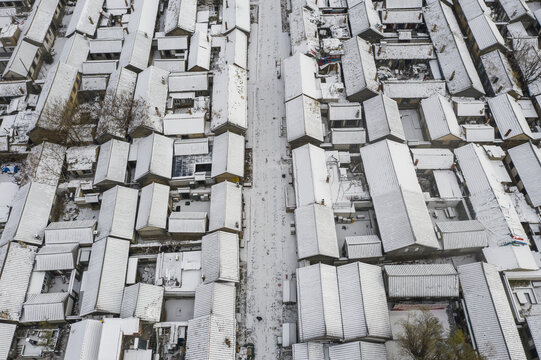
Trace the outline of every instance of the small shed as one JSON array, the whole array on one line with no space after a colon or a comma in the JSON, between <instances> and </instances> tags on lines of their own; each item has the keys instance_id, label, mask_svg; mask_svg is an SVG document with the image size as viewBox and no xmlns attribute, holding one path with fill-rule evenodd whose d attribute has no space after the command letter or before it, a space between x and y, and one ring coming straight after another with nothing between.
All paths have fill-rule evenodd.
<instances>
[{"instance_id":1,"label":"small shed","mask_svg":"<svg viewBox=\"0 0 541 360\"><path fill-rule=\"evenodd\" d=\"M205 134L206 116L206 112L196 111L197 112L168 114L163 118L164 130L164 135L168 136L185 137L201 137Z\"/></svg>"},{"instance_id":2,"label":"small shed","mask_svg":"<svg viewBox=\"0 0 541 360\"><path fill-rule=\"evenodd\" d=\"M161 318L164 294L164 287L143 283L138 283L133 285L125 287L120 313L121 318L137 317L142 321L153 323L159 322Z\"/></svg>"},{"instance_id":3,"label":"small shed","mask_svg":"<svg viewBox=\"0 0 541 360\"><path fill-rule=\"evenodd\" d=\"M323 343L315 342L305 342L292 345L292 350L293 360L326 360L325 356L325 352Z\"/></svg>"},{"instance_id":4,"label":"small shed","mask_svg":"<svg viewBox=\"0 0 541 360\"><path fill-rule=\"evenodd\" d=\"M139 234L143 237L159 236L164 234L167 226L167 218L170 207L170 201L169 197L170 191L170 186L157 183L151 183L141 189L138 213L135 228Z\"/></svg>"},{"instance_id":5,"label":"small shed","mask_svg":"<svg viewBox=\"0 0 541 360\"><path fill-rule=\"evenodd\" d=\"M123 184L126 182L127 172L127 166L130 147L130 143L114 139L113 138L100 146L100 149L97 164L94 179L94 185L98 186L109 187L118 184Z\"/></svg>"},{"instance_id":6,"label":"small shed","mask_svg":"<svg viewBox=\"0 0 541 360\"><path fill-rule=\"evenodd\" d=\"M242 233L242 211L243 207L242 192L242 186L226 181L220 183L216 184L211 187L211 199L209 219L209 231L222 230L237 233Z\"/></svg>"},{"instance_id":7,"label":"small shed","mask_svg":"<svg viewBox=\"0 0 541 360\"><path fill-rule=\"evenodd\" d=\"M173 154L173 144L174 140L162 135L153 133L148 136L141 139L137 144L137 157L134 180L140 183L147 183L154 180L155 181L168 182L171 178Z\"/></svg>"},{"instance_id":8,"label":"small shed","mask_svg":"<svg viewBox=\"0 0 541 360\"><path fill-rule=\"evenodd\" d=\"M331 258L336 259L340 257L334 218L334 213L332 208L317 204L313 204L305 206L299 207L295 210L295 218L297 245L297 251L298 259Z\"/></svg>"},{"instance_id":9,"label":"small shed","mask_svg":"<svg viewBox=\"0 0 541 360\"><path fill-rule=\"evenodd\" d=\"M233 319L235 318L236 298L236 289L234 284L230 283L222 283L214 282L207 284L202 284L197 287L195 295L194 314L194 318L211 315L213 315Z\"/></svg>"},{"instance_id":10,"label":"small shed","mask_svg":"<svg viewBox=\"0 0 541 360\"><path fill-rule=\"evenodd\" d=\"M98 220L98 231L97 240L112 236L133 241L138 199L138 189L116 186L103 193Z\"/></svg>"},{"instance_id":11,"label":"small shed","mask_svg":"<svg viewBox=\"0 0 541 360\"><path fill-rule=\"evenodd\" d=\"M452 264L417 264L413 265L385 265L384 268L386 281L388 289L388 296L391 298L458 298L459 294L459 285L457 272Z\"/></svg>"},{"instance_id":12,"label":"small shed","mask_svg":"<svg viewBox=\"0 0 541 360\"><path fill-rule=\"evenodd\" d=\"M206 284L216 281L223 282L239 282L239 240L238 235L222 231L218 231L202 237L202 272L203 282Z\"/></svg>"},{"instance_id":13,"label":"small shed","mask_svg":"<svg viewBox=\"0 0 541 360\"><path fill-rule=\"evenodd\" d=\"M222 181L224 180L237 182L244 177L245 147L245 140L244 136L229 132L222 133L214 138L212 154L212 164L211 177L216 178L217 181Z\"/></svg>"}]
</instances>

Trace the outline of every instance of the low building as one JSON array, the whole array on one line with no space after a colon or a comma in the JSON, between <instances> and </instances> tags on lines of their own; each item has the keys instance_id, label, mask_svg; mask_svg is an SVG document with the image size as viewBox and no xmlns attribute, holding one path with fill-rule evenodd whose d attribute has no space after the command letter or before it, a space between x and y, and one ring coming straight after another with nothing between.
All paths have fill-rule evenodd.
<instances>
[{"instance_id":1,"label":"low building","mask_svg":"<svg viewBox=\"0 0 541 360\"><path fill-rule=\"evenodd\" d=\"M127 179L127 166L130 147L130 143L114 139L113 138L100 146L99 155L93 184L97 186L110 187L116 184L125 184Z\"/></svg>"},{"instance_id":2,"label":"low building","mask_svg":"<svg viewBox=\"0 0 541 360\"><path fill-rule=\"evenodd\" d=\"M343 330L339 291L336 268L325 264L317 264L296 269L297 283L298 328L300 341L323 340L342 339L344 335Z\"/></svg>"},{"instance_id":3,"label":"low building","mask_svg":"<svg viewBox=\"0 0 541 360\"><path fill-rule=\"evenodd\" d=\"M186 212L183 211L179 212L172 212L168 220L168 227L167 231L175 238L191 238L195 237L197 238L203 236L207 231L208 216L206 212Z\"/></svg>"},{"instance_id":4,"label":"low building","mask_svg":"<svg viewBox=\"0 0 541 360\"><path fill-rule=\"evenodd\" d=\"M137 142L137 157L134 180L142 184L146 184L152 181L167 182L171 179L173 154L173 144L174 140L165 136L153 133Z\"/></svg>"},{"instance_id":5,"label":"low building","mask_svg":"<svg viewBox=\"0 0 541 360\"><path fill-rule=\"evenodd\" d=\"M235 319L213 316L206 316L197 318L188 321L188 327L186 343L186 351L185 360L211 360L216 359L231 360L235 360L236 336L236 323Z\"/></svg>"},{"instance_id":6,"label":"low building","mask_svg":"<svg viewBox=\"0 0 541 360\"><path fill-rule=\"evenodd\" d=\"M457 272L452 264L417 264L413 265L384 265L385 276L385 280L388 290L388 298L458 298L459 294L459 282Z\"/></svg>"},{"instance_id":7,"label":"low building","mask_svg":"<svg viewBox=\"0 0 541 360\"><path fill-rule=\"evenodd\" d=\"M243 207L242 190L242 186L226 181L216 184L211 187L211 199L209 219L209 232L220 230L236 233L242 233L242 213Z\"/></svg>"},{"instance_id":8,"label":"low building","mask_svg":"<svg viewBox=\"0 0 541 360\"><path fill-rule=\"evenodd\" d=\"M315 59L299 53L297 53L292 56L284 59L282 64L284 76L285 90L285 101L287 102L301 95L305 95L315 100L319 100L322 96L321 89L321 80L317 77L318 69Z\"/></svg>"},{"instance_id":9,"label":"low building","mask_svg":"<svg viewBox=\"0 0 541 360\"><path fill-rule=\"evenodd\" d=\"M94 174L98 158L98 153L99 147L96 145L89 145L87 146L81 146L71 147L66 150L66 156L67 170L72 176L77 177L85 177L90 176Z\"/></svg>"},{"instance_id":10,"label":"low building","mask_svg":"<svg viewBox=\"0 0 541 360\"><path fill-rule=\"evenodd\" d=\"M292 3L291 10L288 21L290 29L290 34L292 50L292 55L298 52L307 55L308 55L320 48L318 32L318 26L314 19L320 19L320 13L318 7L310 7L308 1L304 4L302 3Z\"/></svg>"},{"instance_id":11,"label":"low building","mask_svg":"<svg viewBox=\"0 0 541 360\"><path fill-rule=\"evenodd\" d=\"M484 263L473 263L458 267L462 292L465 302L466 312L472 331L472 339L481 355L493 358L510 359L527 359L522 344L500 275L495 266Z\"/></svg>"},{"instance_id":12,"label":"low building","mask_svg":"<svg viewBox=\"0 0 541 360\"><path fill-rule=\"evenodd\" d=\"M66 147L50 142L42 142L42 143L32 148L25 161L26 173L27 181L32 181L38 183L45 184L53 186L57 186L63 174L63 167L66 154Z\"/></svg>"},{"instance_id":13,"label":"low building","mask_svg":"<svg viewBox=\"0 0 541 360\"><path fill-rule=\"evenodd\" d=\"M156 271L154 284L160 286L164 287L166 297L193 297L199 284L202 282L201 270L202 256L202 251L186 251L182 252L158 253L156 263Z\"/></svg>"},{"instance_id":14,"label":"low building","mask_svg":"<svg viewBox=\"0 0 541 360\"><path fill-rule=\"evenodd\" d=\"M238 282L240 277L239 272L239 240L238 235L222 231L218 231L204 236L202 240L202 279L205 284L211 283L215 281L224 282Z\"/></svg>"},{"instance_id":15,"label":"low building","mask_svg":"<svg viewBox=\"0 0 541 360\"><path fill-rule=\"evenodd\" d=\"M219 134L225 131L232 131L243 134L247 128L247 71L235 65L227 65L214 73L212 97L211 131Z\"/></svg>"},{"instance_id":16,"label":"low building","mask_svg":"<svg viewBox=\"0 0 541 360\"><path fill-rule=\"evenodd\" d=\"M75 8L74 8L72 16L67 28L66 35L68 37L76 32L86 36L92 37L95 35L101 15L104 0L86 0L82 1L77 1Z\"/></svg>"},{"instance_id":17,"label":"low building","mask_svg":"<svg viewBox=\"0 0 541 360\"><path fill-rule=\"evenodd\" d=\"M167 228L167 218L170 208L170 202L169 198L170 188L169 186L157 183L151 183L141 189L139 205L135 227L136 231L143 237L151 237L164 235Z\"/></svg>"},{"instance_id":18,"label":"low building","mask_svg":"<svg viewBox=\"0 0 541 360\"><path fill-rule=\"evenodd\" d=\"M185 113L180 113L166 114L163 119L164 131L164 135L168 136L185 137L192 138L199 137L203 137L205 134L207 112L198 111L197 112Z\"/></svg>"},{"instance_id":19,"label":"low building","mask_svg":"<svg viewBox=\"0 0 541 360\"><path fill-rule=\"evenodd\" d=\"M39 2L28 20L29 24L25 33L24 41L27 41L37 46L43 46L47 51L51 49L55 38L55 33L60 21L63 12L64 2L59 0L39 0Z\"/></svg>"},{"instance_id":20,"label":"low building","mask_svg":"<svg viewBox=\"0 0 541 360\"><path fill-rule=\"evenodd\" d=\"M541 150L530 142L517 146L507 150L508 154L506 161L511 171L511 175L515 180L520 190L524 192L529 203L534 207L541 207L541 184L539 180L541 177Z\"/></svg>"},{"instance_id":21,"label":"low building","mask_svg":"<svg viewBox=\"0 0 541 360\"><path fill-rule=\"evenodd\" d=\"M314 100L306 96L302 95L287 102L286 103L287 138L289 143L298 144L309 142L313 143L317 145L323 142L323 126L321 117L320 104L317 100Z\"/></svg>"},{"instance_id":22,"label":"low building","mask_svg":"<svg viewBox=\"0 0 541 360\"><path fill-rule=\"evenodd\" d=\"M7 360L14 355L12 352L12 346L13 340L15 336L15 332L17 327L18 326L14 324L2 323L0 325L0 337L1 341L0 346L0 360Z\"/></svg>"},{"instance_id":23,"label":"low building","mask_svg":"<svg viewBox=\"0 0 541 360\"><path fill-rule=\"evenodd\" d=\"M293 164L293 176L296 200L296 206L300 207L313 204L319 204L332 207L332 198L331 189L328 181L329 176L326 164L325 150L310 144L307 144L292 150Z\"/></svg>"},{"instance_id":24,"label":"low building","mask_svg":"<svg viewBox=\"0 0 541 360\"><path fill-rule=\"evenodd\" d=\"M58 244L63 244L76 243L82 246L92 245L94 240L94 233L96 230L96 220L79 220L77 221L72 221L52 222L46 227L44 232L45 240L45 244L49 245Z\"/></svg>"},{"instance_id":25,"label":"low building","mask_svg":"<svg viewBox=\"0 0 541 360\"><path fill-rule=\"evenodd\" d=\"M357 260L368 261L371 259L375 259L379 258L383 256L382 245L381 241L377 235L362 235L360 236L346 236L344 244L344 254L348 259L353 260Z\"/></svg>"},{"instance_id":26,"label":"low building","mask_svg":"<svg viewBox=\"0 0 541 360\"><path fill-rule=\"evenodd\" d=\"M168 2L168 5L165 16L164 30L167 35L171 36L191 34L195 31L197 10L197 0L173 0Z\"/></svg>"},{"instance_id":27,"label":"low building","mask_svg":"<svg viewBox=\"0 0 541 360\"><path fill-rule=\"evenodd\" d=\"M23 306L23 313L20 322L24 324L35 323L47 323L52 324L65 322L68 310L68 302L69 294L67 293L61 292L59 293L51 293L29 294Z\"/></svg>"},{"instance_id":28,"label":"low building","mask_svg":"<svg viewBox=\"0 0 541 360\"><path fill-rule=\"evenodd\" d=\"M208 31L208 25L205 23L197 23L195 32L190 39L190 46L188 54L188 60L187 67L188 71L206 71L210 70L211 52L211 46L210 37Z\"/></svg>"},{"instance_id":29,"label":"low building","mask_svg":"<svg viewBox=\"0 0 541 360\"><path fill-rule=\"evenodd\" d=\"M383 93L397 102L400 106L416 106L422 99L427 98L435 94L446 95L447 93L446 86L446 82L442 80L387 80L383 82Z\"/></svg>"},{"instance_id":30,"label":"low building","mask_svg":"<svg viewBox=\"0 0 541 360\"><path fill-rule=\"evenodd\" d=\"M247 70L248 36L245 32L235 29L225 36L225 52L223 55L227 63L230 64L235 65L243 69Z\"/></svg>"},{"instance_id":31,"label":"low building","mask_svg":"<svg viewBox=\"0 0 541 360\"><path fill-rule=\"evenodd\" d=\"M292 344L292 350L293 360L303 360L307 359L312 360L325 360L325 355L324 344L317 342L306 342L302 343Z\"/></svg>"},{"instance_id":32,"label":"low building","mask_svg":"<svg viewBox=\"0 0 541 360\"><path fill-rule=\"evenodd\" d=\"M56 185L50 185L33 182L30 182L19 189L13 200L12 205L11 213L0 238L0 246L12 241L18 241L36 245L41 245L43 241L43 232L49 221L50 217L50 213L56 198Z\"/></svg>"},{"instance_id":33,"label":"low building","mask_svg":"<svg viewBox=\"0 0 541 360\"><path fill-rule=\"evenodd\" d=\"M241 30L249 34L251 29L250 12L250 4L249 0L231 0L226 2L223 8L222 33L225 34L235 29Z\"/></svg>"},{"instance_id":34,"label":"low building","mask_svg":"<svg viewBox=\"0 0 541 360\"><path fill-rule=\"evenodd\" d=\"M488 237L487 230L479 220L464 220L462 221L457 221L437 222L436 226L439 233L444 251L472 252L488 246Z\"/></svg>"},{"instance_id":35,"label":"low building","mask_svg":"<svg viewBox=\"0 0 541 360\"><path fill-rule=\"evenodd\" d=\"M71 324L67 345L65 351L65 357L75 359L97 359L98 355L102 328L102 321L90 319L85 319Z\"/></svg>"},{"instance_id":36,"label":"low building","mask_svg":"<svg viewBox=\"0 0 541 360\"><path fill-rule=\"evenodd\" d=\"M215 178L218 181L228 181L239 182L244 176L245 148L245 137L231 132L226 132L220 135L219 135L214 138L212 154L212 162L211 177Z\"/></svg>"},{"instance_id":37,"label":"low building","mask_svg":"<svg viewBox=\"0 0 541 360\"><path fill-rule=\"evenodd\" d=\"M450 145L462 141L462 130L459 125L451 104L446 98L439 94L435 94L425 99L421 100L421 113L431 141L441 143L445 145Z\"/></svg>"},{"instance_id":38,"label":"low building","mask_svg":"<svg viewBox=\"0 0 541 360\"><path fill-rule=\"evenodd\" d=\"M359 36L368 41L375 42L384 37L382 30L384 29L377 10L372 0L359 0L355 1L348 1L348 9L349 21L351 28L351 36Z\"/></svg>"},{"instance_id":39,"label":"low building","mask_svg":"<svg viewBox=\"0 0 541 360\"><path fill-rule=\"evenodd\" d=\"M161 318L164 294L164 288L160 286L157 286L144 283L138 283L133 285L125 287L120 313L120 318L129 318L134 317L138 318L142 321L150 323L160 322Z\"/></svg>"},{"instance_id":40,"label":"low building","mask_svg":"<svg viewBox=\"0 0 541 360\"><path fill-rule=\"evenodd\" d=\"M332 258L337 259L340 257L338 243L335 226L334 215L332 208L317 204L313 204L305 206L299 207L295 210L295 229L297 241L297 251L298 259L311 259Z\"/></svg>"},{"instance_id":41,"label":"low building","mask_svg":"<svg viewBox=\"0 0 541 360\"><path fill-rule=\"evenodd\" d=\"M356 36L348 40L344 41L343 46L344 53L342 56L342 68L344 79L346 94L348 100L357 102L365 100L377 95L380 87L377 77L377 71L373 54L369 43ZM362 3L360 6L364 6Z\"/></svg>"},{"instance_id":42,"label":"low building","mask_svg":"<svg viewBox=\"0 0 541 360\"><path fill-rule=\"evenodd\" d=\"M380 344L362 341L357 341L353 342L335 345L331 345L329 348L329 357L333 360L358 360L381 359L387 359L387 352L385 344Z\"/></svg>"},{"instance_id":43,"label":"low building","mask_svg":"<svg viewBox=\"0 0 541 360\"><path fill-rule=\"evenodd\" d=\"M382 93L376 96L364 101L363 104L365 111L366 125L368 133L369 142L374 142L386 138L402 142L406 140L397 102Z\"/></svg>"},{"instance_id":44,"label":"low building","mask_svg":"<svg viewBox=\"0 0 541 360\"><path fill-rule=\"evenodd\" d=\"M340 298L340 303L344 335L344 340L349 341L359 339L370 339L376 341L384 341L392 338L390 321L384 282L381 268L379 266L366 264L360 262L356 262L340 266L336 268Z\"/></svg>"},{"instance_id":45,"label":"low building","mask_svg":"<svg viewBox=\"0 0 541 360\"><path fill-rule=\"evenodd\" d=\"M35 45L25 41L20 41L14 50L4 70L2 77L3 80L27 80L25 79L35 80L39 74L42 63L43 49Z\"/></svg>"},{"instance_id":46,"label":"low building","mask_svg":"<svg viewBox=\"0 0 541 360\"><path fill-rule=\"evenodd\" d=\"M197 287L195 295L194 314L194 318L213 315L231 319L235 319L236 299L236 289L234 284L213 282L208 284L202 284Z\"/></svg>"},{"instance_id":47,"label":"low building","mask_svg":"<svg viewBox=\"0 0 541 360\"><path fill-rule=\"evenodd\" d=\"M483 70L483 82L486 88L490 89L490 93L495 96L506 93L516 98L522 97L522 91L517 79L507 58L500 50L494 50L481 56L480 58Z\"/></svg>"},{"instance_id":48,"label":"low building","mask_svg":"<svg viewBox=\"0 0 541 360\"><path fill-rule=\"evenodd\" d=\"M120 186L116 186L103 193L98 220L98 233L97 240L111 236L123 239L133 240L136 217L139 190Z\"/></svg>"},{"instance_id":49,"label":"low building","mask_svg":"<svg viewBox=\"0 0 541 360\"><path fill-rule=\"evenodd\" d=\"M39 249L35 257L35 262L34 271L47 272L45 271L68 270L72 270L76 268L79 246L77 243L68 243L66 244L48 244Z\"/></svg>"},{"instance_id":50,"label":"low building","mask_svg":"<svg viewBox=\"0 0 541 360\"><path fill-rule=\"evenodd\" d=\"M80 312L81 316L98 313L116 314L120 314L121 308L128 262L130 241L109 237L93 243L88 269L83 275L86 283L83 292Z\"/></svg>"}]
</instances>

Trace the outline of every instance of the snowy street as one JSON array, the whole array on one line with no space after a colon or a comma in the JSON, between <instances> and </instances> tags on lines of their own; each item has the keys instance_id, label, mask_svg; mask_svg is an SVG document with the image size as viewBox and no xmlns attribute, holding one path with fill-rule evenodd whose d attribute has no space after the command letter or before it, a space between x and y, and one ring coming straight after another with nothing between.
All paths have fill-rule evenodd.
<instances>
[{"instance_id":1,"label":"snowy street","mask_svg":"<svg viewBox=\"0 0 541 360\"><path fill-rule=\"evenodd\" d=\"M296 266L295 238L290 233L290 224L293 220L293 214L286 214L284 189L287 184L288 176L281 176L288 173L289 166L286 160L286 138L281 136L281 121L285 114L283 81L277 77L277 67L282 57L289 56L289 38L282 33L280 0L267 0L259 2L258 24L253 25L249 48L249 70L248 141L253 150L253 187L244 192L248 222L248 228L245 235L246 245L240 259L247 262L246 303L246 326L247 342L254 344L256 359L281 359L276 337L281 336L281 325L284 320L285 308L282 304L282 293L281 284L286 274L294 273Z\"/></svg>"}]
</instances>

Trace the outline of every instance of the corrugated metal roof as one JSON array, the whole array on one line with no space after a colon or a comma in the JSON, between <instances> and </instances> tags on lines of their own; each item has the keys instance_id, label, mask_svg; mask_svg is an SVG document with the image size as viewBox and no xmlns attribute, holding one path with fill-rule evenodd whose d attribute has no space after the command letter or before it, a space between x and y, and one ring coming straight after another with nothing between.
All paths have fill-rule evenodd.
<instances>
[{"instance_id":1,"label":"corrugated metal roof","mask_svg":"<svg viewBox=\"0 0 541 360\"><path fill-rule=\"evenodd\" d=\"M449 92L454 95L482 95L484 92L482 84L462 35L460 28L451 8L447 5L439 0L427 0L427 6L423 8L423 12L426 24L432 41L436 49L440 66L446 80Z\"/></svg>"},{"instance_id":2,"label":"corrugated metal roof","mask_svg":"<svg viewBox=\"0 0 541 360\"><path fill-rule=\"evenodd\" d=\"M216 232L203 236L202 243L202 275L204 279L204 283L209 283L215 281L222 281L239 282L239 239L237 234L220 231Z\"/></svg>"},{"instance_id":3,"label":"corrugated metal roof","mask_svg":"<svg viewBox=\"0 0 541 360\"><path fill-rule=\"evenodd\" d=\"M335 267L323 264L317 264L297 269L297 296L299 335L300 341L305 341L321 339L339 339L343 338L343 334L338 284Z\"/></svg>"},{"instance_id":4,"label":"corrugated metal roof","mask_svg":"<svg viewBox=\"0 0 541 360\"><path fill-rule=\"evenodd\" d=\"M366 125L370 142L374 142L386 137L392 137L399 140L405 141L405 136L399 111L396 101L383 94L379 94L379 95L363 102L365 110Z\"/></svg>"},{"instance_id":5,"label":"corrugated metal roof","mask_svg":"<svg viewBox=\"0 0 541 360\"><path fill-rule=\"evenodd\" d=\"M386 265L385 268L389 297L396 298L412 298L419 297L438 298L459 297L459 290L458 275L453 265L449 264L417 264L415 265Z\"/></svg>"},{"instance_id":6,"label":"corrugated metal roof","mask_svg":"<svg viewBox=\"0 0 541 360\"><path fill-rule=\"evenodd\" d=\"M7 252L0 275L0 316L3 320L14 321L18 321L21 315L22 307L30 280L30 277L32 272L35 254L35 247L23 247L15 243L10 243L3 248L7 248Z\"/></svg>"},{"instance_id":7,"label":"corrugated metal roof","mask_svg":"<svg viewBox=\"0 0 541 360\"><path fill-rule=\"evenodd\" d=\"M354 342L335 345L329 346L329 360L364 360L387 359L387 353L385 344L379 344L361 341Z\"/></svg>"},{"instance_id":8,"label":"corrugated metal roof","mask_svg":"<svg viewBox=\"0 0 541 360\"><path fill-rule=\"evenodd\" d=\"M120 318L137 317L143 321L152 322L159 322L161 318L161 313L163 304L164 288L161 286L157 286L144 283L139 283L131 286L127 286L124 291L120 313Z\"/></svg>"},{"instance_id":9,"label":"corrugated metal roof","mask_svg":"<svg viewBox=\"0 0 541 360\"><path fill-rule=\"evenodd\" d=\"M464 220L462 221L439 222L435 223L442 236L443 249L448 250L474 248L479 248L488 246L488 237L487 230L479 220Z\"/></svg>"},{"instance_id":10,"label":"corrugated metal roof","mask_svg":"<svg viewBox=\"0 0 541 360\"><path fill-rule=\"evenodd\" d=\"M42 294L29 294L27 300L23 305L23 314L20 320L21 323L39 322L62 322L65 320L66 304L68 297L68 293L44 293Z\"/></svg>"},{"instance_id":11,"label":"corrugated metal roof","mask_svg":"<svg viewBox=\"0 0 541 360\"><path fill-rule=\"evenodd\" d=\"M383 256L382 245L381 241L377 235L366 235L362 236L345 236L346 256L350 259L363 259L370 258L379 257Z\"/></svg>"},{"instance_id":12,"label":"corrugated metal roof","mask_svg":"<svg viewBox=\"0 0 541 360\"><path fill-rule=\"evenodd\" d=\"M526 358L505 291L498 272L495 266L483 263L474 263L458 266L462 291L471 325L475 342L481 354L494 360L525 360Z\"/></svg>"},{"instance_id":13,"label":"corrugated metal roof","mask_svg":"<svg viewBox=\"0 0 541 360\"><path fill-rule=\"evenodd\" d=\"M193 319L188 321L188 327L186 343L186 360L235 360L236 334L236 323L234 319L215 316L206 316Z\"/></svg>"},{"instance_id":14,"label":"corrugated metal roof","mask_svg":"<svg viewBox=\"0 0 541 360\"><path fill-rule=\"evenodd\" d=\"M209 217L209 231L223 230L235 232L242 232L242 186L226 181L216 184L211 187L211 199Z\"/></svg>"},{"instance_id":15,"label":"corrugated metal roof","mask_svg":"<svg viewBox=\"0 0 541 360\"><path fill-rule=\"evenodd\" d=\"M496 123L502 139L506 140L511 139L517 136L525 135L531 138L533 137L532 133L518 103L508 94L502 94L493 98L488 98L487 100L492 116Z\"/></svg>"},{"instance_id":16,"label":"corrugated metal roof","mask_svg":"<svg viewBox=\"0 0 541 360\"><path fill-rule=\"evenodd\" d=\"M307 205L309 206L298 207L295 211L295 217L298 259L322 256L333 258L339 258L339 252L338 243L335 226L334 215L332 208L317 204Z\"/></svg>"},{"instance_id":17,"label":"corrugated metal roof","mask_svg":"<svg viewBox=\"0 0 541 360\"><path fill-rule=\"evenodd\" d=\"M234 284L226 283L218 283L214 282L209 284L202 284L197 287L195 295L194 314L194 318L210 315L214 315L234 319L235 317L236 295L236 289Z\"/></svg>"},{"instance_id":18,"label":"corrugated metal roof","mask_svg":"<svg viewBox=\"0 0 541 360\"><path fill-rule=\"evenodd\" d=\"M327 180L329 175L327 170L325 152L323 149L310 144L306 144L293 150L292 155L293 159L294 183L297 207L318 203L327 206L332 206L332 198L330 186Z\"/></svg>"},{"instance_id":19,"label":"corrugated metal roof","mask_svg":"<svg viewBox=\"0 0 541 360\"><path fill-rule=\"evenodd\" d=\"M324 346L322 343L310 342L305 343L298 343L292 345L292 350L293 360L325 360Z\"/></svg>"},{"instance_id":20,"label":"corrugated metal roof","mask_svg":"<svg viewBox=\"0 0 541 360\"><path fill-rule=\"evenodd\" d=\"M116 186L103 193L101 205L98 220L98 240L108 236L112 236L125 239L132 240L134 236L134 230L136 218L138 197L139 190L120 186Z\"/></svg>"},{"instance_id":21,"label":"corrugated metal roof","mask_svg":"<svg viewBox=\"0 0 541 360\"><path fill-rule=\"evenodd\" d=\"M100 342L102 327L102 323L98 320L86 319L72 324L70 330L68 342L65 351L65 359L94 360L98 358L98 353Z\"/></svg>"},{"instance_id":22,"label":"corrugated metal roof","mask_svg":"<svg viewBox=\"0 0 541 360\"><path fill-rule=\"evenodd\" d=\"M78 243L81 245L92 245L94 238L93 231L96 225L96 220L80 220L76 221L71 221L53 222L49 224L45 230L45 244L51 244Z\"/></svg>"},{"instance_id":23,"label":"corrugated metal roof","mask_svg":"<svg viewBox=\"0 0 541 360\"><path fill-rule=\"evenodd\" d=\"M98 241L93 244L88 270L84 275L86 278L86 285L83 296L81 307L81 315L87 315L96 312L101 312L119 314L120 312L126 275L129 251L129 241L110 237L105 239Z\"/></svg>"},{"instance_id":24,"label":"corrugated metal roof","mask_svg":"<svg viewBox=\"0 0 541 360\"><path fill-rule=\"evenodd\" d=\"M541 205L541 150L536 146L531 143L524 143L524 144L508 149L508 153L513 165L516 170L533 206L537 207Z\"/></svg>"},{"instance_id":25,"label":"corrugated metal roof","mask_svg":"<svg viewBox=\"0 0 541 360\"><path fill-rule=\"evenodd\" d=\"M407 145L387 140L384 140L361 148L361 155L368 184L375 210L384 249L387 252L404 248L412 245L416 245L439 248L422 192L417 179Z\"/></svg>"},{"instance_id":26,"label":"corrugated metal roof","mask_svg":"<svg viewBox=\"0 0 541 360\"><path fill-rule=\"evenodd\" d=\"M141 189L141 193L135 229L139 231L146 228L153 228L166 229L167 223L167 216L169 208L169 198L170 188L169 186L157 183L151 183Z\"/></svg>"},{"instance_id":27,"label":"corrugated metal roof","mask_svg":"<svg viewBox=\"0 0 541 360\"><path fill-rule=\"evenodd\" d=\"M245 137L231 132L226 132L214 138L212 157L212 165L211 176L215 177L223 175L228 175L236 177L243 178L244 176L245 141Z\"/></svg>"},{"instance_id":28,"label":"corrugated metal roof","mask_svg":"<svg viewBox=\"0 0 541 360\"><path fill-rule=\"evenodd\" d=\"M70 270L75 268L79 248L78 244L54 244L52 245L45 245L39 250L35 258L36 263L34 269L36 271Z\"/></svg>"},{"instance_id":29,"label":"corrugated metal roof","mask_svg":"<svg viewBox=\"0 0 541 360\"><path fill-rule=\"evenodd\" d=\"M455 114L452 107L451 102L439 94L435 94L427 98L421 100L421 108L428 130L431 140L434 141L450 135L458 139L462 139L462 131L459 125Z\"/></svg>"},{"instance_id":30,"label":"corrugated metal roof","mask_svg":"<svg viewBox=\"0 0 541 360\"><path fill-rule=\"evenodd\" d=\"M14 324L0 323L0 360L8 360L9 353L11 348L16 329L16 325Z\"/></svg>"},{"instance_id":31,"label":"corrugated metal roof","mask_svg":"<svg viewBox=\"0 0 541 360\"><path fill-rule=\"evenodd\" d=\"M336 271L337 273L344 337L346 341L368 337L382 339L391 339L392 337L384 283L381 268L378 266L357 262L337 267Z\"/></svg>"}]
</instances>

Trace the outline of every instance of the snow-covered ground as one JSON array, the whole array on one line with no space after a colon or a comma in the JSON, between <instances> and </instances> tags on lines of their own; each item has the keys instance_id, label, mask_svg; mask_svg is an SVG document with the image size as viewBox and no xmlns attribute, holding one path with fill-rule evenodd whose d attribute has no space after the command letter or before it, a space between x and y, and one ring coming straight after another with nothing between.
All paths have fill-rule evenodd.
<instances>
[{"instance_id":1,"label":"snow-covered ground","mask_svg":"<svg viewBox=\"0 0 541 360\"><path fill-rule=\"evenodd\" d=\"M247 271L246 290L246 312L245 316L246 342L254 344L256 359L283 359L276 339L281 335L281 323L295 320L295 307L287 307L282 304L282 282L287 273L290 277L295 271L297 263L295 237L290 234L290 224L293 220L293 215L285 212L285 196L284 189L287 184L288 176L282 177L289 169L287 157L287 141L285 136L281 136L281 122L285 114L283 81L277 77L277 66L283 57L289 56L289 38L282 33L282 17L280 0L262 0L258 3L251 3L259 6L258 24L253 25L250 37L249 54L249 104L248 113L249 129L247 134L249 145L253 150L253 188L247 188L244 195L248 220L245 236L246 244L241 254L241 260L246 262Z\"/></svg>"}]
</instances>

